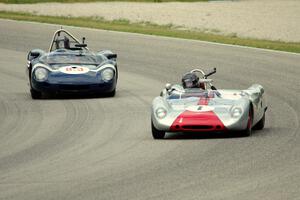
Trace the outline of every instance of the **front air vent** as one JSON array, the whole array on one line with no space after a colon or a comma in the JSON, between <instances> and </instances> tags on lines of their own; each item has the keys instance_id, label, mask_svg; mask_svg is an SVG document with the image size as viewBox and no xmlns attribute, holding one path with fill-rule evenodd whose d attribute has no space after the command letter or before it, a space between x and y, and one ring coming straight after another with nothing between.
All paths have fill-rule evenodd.
<instances>
[{"instance_id":1,"label":"front air vent","mask_svg":"<svg viewBox=\"0 0 300 200\"><path fill-rule=\"evenodd\" d=\"M208 125L186 125L182 126L183 129L194 130L207 130L212 129L215 127Z\"/></svg>"},{"instance_id":2,"label":"front air vent","mask_svg":"<svg viewBox=\"0 0 300 200\"><path fill-rule=\"evenodd\" d=\"M68 90L72 91L73 90L88 90L89 88L89 86L87 85L61 85L58 87L62 90Z\"/></svg>"}]
</instances>

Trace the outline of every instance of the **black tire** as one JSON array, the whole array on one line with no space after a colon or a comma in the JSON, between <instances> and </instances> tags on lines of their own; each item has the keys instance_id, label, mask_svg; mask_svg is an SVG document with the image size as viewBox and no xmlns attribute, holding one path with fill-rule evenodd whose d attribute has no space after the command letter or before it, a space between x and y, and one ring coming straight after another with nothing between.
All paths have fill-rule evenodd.
<instances>
[{"instance_id":1,"label":"black tire","mask_svg":"<svg viewBox=\"0 0 300 200\"><path fill-rule=\"evenodd\" d=\"M30 91L32 99L41 99L42 97L42 93L33 89L32 87L30 90Z\"/></svg>"},{"instance_id":2,"label":"black tire","mask_svg":"<svg viewBox=\"0 0 300 200\"><path fill-rule=\"evenodd\" d=\"M116 93L116 89L113 90L113 91L106 94L107 97L114 97Z\"/></svg>"},{"instance_id":3,"label":"black tire","mask_svg":"<svg viewBox=\"0 0 300 200\"><path fill-rule=\"evenodd\" d=\"M151 121L151 125L152 135L154 139L163 139L165 136L165 132L163 131L157 130L153 124L152 119Z\"/></svg>"},{"instance_id":4,"label":"black tire","mask_svg":"<svg viewBox=\"0 0 300 200\"><path fill-rule=\"evenodd\" d=\"M265 122L265 113L264 113L262 118L260 120L255 126L253 129L258 130L262 130L264 128Z\"/></svg>"},{"instance_id":5,"label":"black tire","mask_svg":"<svg viewBox=\"0 0 300 200\"><path fill-rule=\"evenodd\" d=\"M251 136L252 134L252 125L253 121L252 110L250 110L249 113L248 118L247 127L246 129L242 131L242 136L247 137Z\"/></svg>"}]
</instances>

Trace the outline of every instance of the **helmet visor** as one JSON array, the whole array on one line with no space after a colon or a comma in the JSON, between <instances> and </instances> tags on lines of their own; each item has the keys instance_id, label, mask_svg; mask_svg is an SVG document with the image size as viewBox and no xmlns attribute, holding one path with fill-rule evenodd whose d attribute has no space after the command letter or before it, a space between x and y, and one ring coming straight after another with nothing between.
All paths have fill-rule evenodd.
<instances>
[{"instance_id":1,"label":"helmet visor","mask_svg":"<svg viewBox=\"0 0 300 200\"><path fill-rule=\"evenodd\" d=\"M193 86L193 81L189 79L188 80L184 80L184 81L186 88L192 88Z\"/></svg>"}]
</instances>

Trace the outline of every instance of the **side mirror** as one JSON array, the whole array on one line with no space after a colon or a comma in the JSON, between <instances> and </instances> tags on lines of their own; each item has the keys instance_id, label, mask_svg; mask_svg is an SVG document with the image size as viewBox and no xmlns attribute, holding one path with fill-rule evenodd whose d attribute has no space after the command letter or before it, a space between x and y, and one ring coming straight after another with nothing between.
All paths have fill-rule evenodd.
<instances>
[{"instance_id":1,"label":"side mirror","mask_svg":"<svg viewBox=\"0 0 300 200\"><path fill-rule=\"evenodd\" d=\"M105 56L110 60L113 59L115 59L117 58L117 54L109 54Z\"/></svg>"},{"instance_id":2,"label":"side mirror","mask_svg":"<svg viewBox=\"0 0 300 200\"><path fill-rule=\"evenodd\" d=\"M27 60L30 61L40 56L40 53L38 52L29 52L29 54L27 56Z\"/></svg>"},{"instance_id":3,"label":"side mirror","mask_svg":"<svg viewBox=\"0 0 300 200\"><path fill-rule=\"evenodd\" d=\"M37 57L41 54L37 52L31 52L30 54L31 56L36 58Z\"/></svg>"},{"instance_id":4,"label":"side mirror","mask_svg":"<svg viewBox=\"0 0 300 200\"><path fill-rule=\"evenodd\" d=\"M171 89L172 85L173 84L167 83L166 83L165 87L167 91Z\"/></svg>"},{"instance_id":5,"label":"side mirror","mask_svg":"<svg viewBox=\"0 0 300 200\"><path fill-rule=\"evenodd\" d=\"M264 88L261 87L260 90L262 95L263 95L265 91Z\"/></svg>"}]
</instances>

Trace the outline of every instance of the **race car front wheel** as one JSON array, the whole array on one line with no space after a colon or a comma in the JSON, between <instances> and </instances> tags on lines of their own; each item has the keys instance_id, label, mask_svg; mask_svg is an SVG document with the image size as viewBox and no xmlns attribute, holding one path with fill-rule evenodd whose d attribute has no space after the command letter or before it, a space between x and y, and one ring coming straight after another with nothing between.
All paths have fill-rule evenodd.
<instances>
[{"instance_id":1,"label":"race car front wheel","mask_svg":"<svg viewBox=\"0 0 300 200\"><path fill-rule=\"evenodd\" d=\"M33 89L32 87L30 90L30 91L32 99L41 99L42 97L42 93Z\"/></svg>"},{"instance_id":2,"label":"race car front wheel","mask_svg":"<svg viewBox=\"0 0 300 200\"><path fill-rule=\"evenodd\" d=\"M152 135L154 139L163 139L165 135L165 132L163 131L161 131L155 128L155 125L154 127L153 123L151 119L151 125Z\"/></svg>"},{"instance_id":3,"label":"race car front wheel","mask_svg":"<svg viewBox=\"0 0 300 200\"><path fill-rule=\"evenodd\" d=\"M264 128L265 122L265 113L264 113L262 118L260 120L254 127L255 130L262 130Z\"/></svg>"},{"instance_id":4,"label":"race car front wheel","mask_svg":"<svg viewBox=\"0 0 300 200\"><path fill-rule=\"evenodd\" d=\"M242 131L242 136L249 137L247 136L251 136L252 132L252 125L253 121L252 117L252 113L251 109L250 109L248 117L247 126L247 128L246 129Z\"/></svg>"},{"instance_id":5,"label":"race car front wheel","mask_svg":"<svg viewBox=\"0 0 300 200\"><path fill-rule=\"evenodd\" d=\"M116 89L115 88L112 92L106 93L106 96L109 97L114 97L116 93Z\"/></svg>"}]
</instances>

